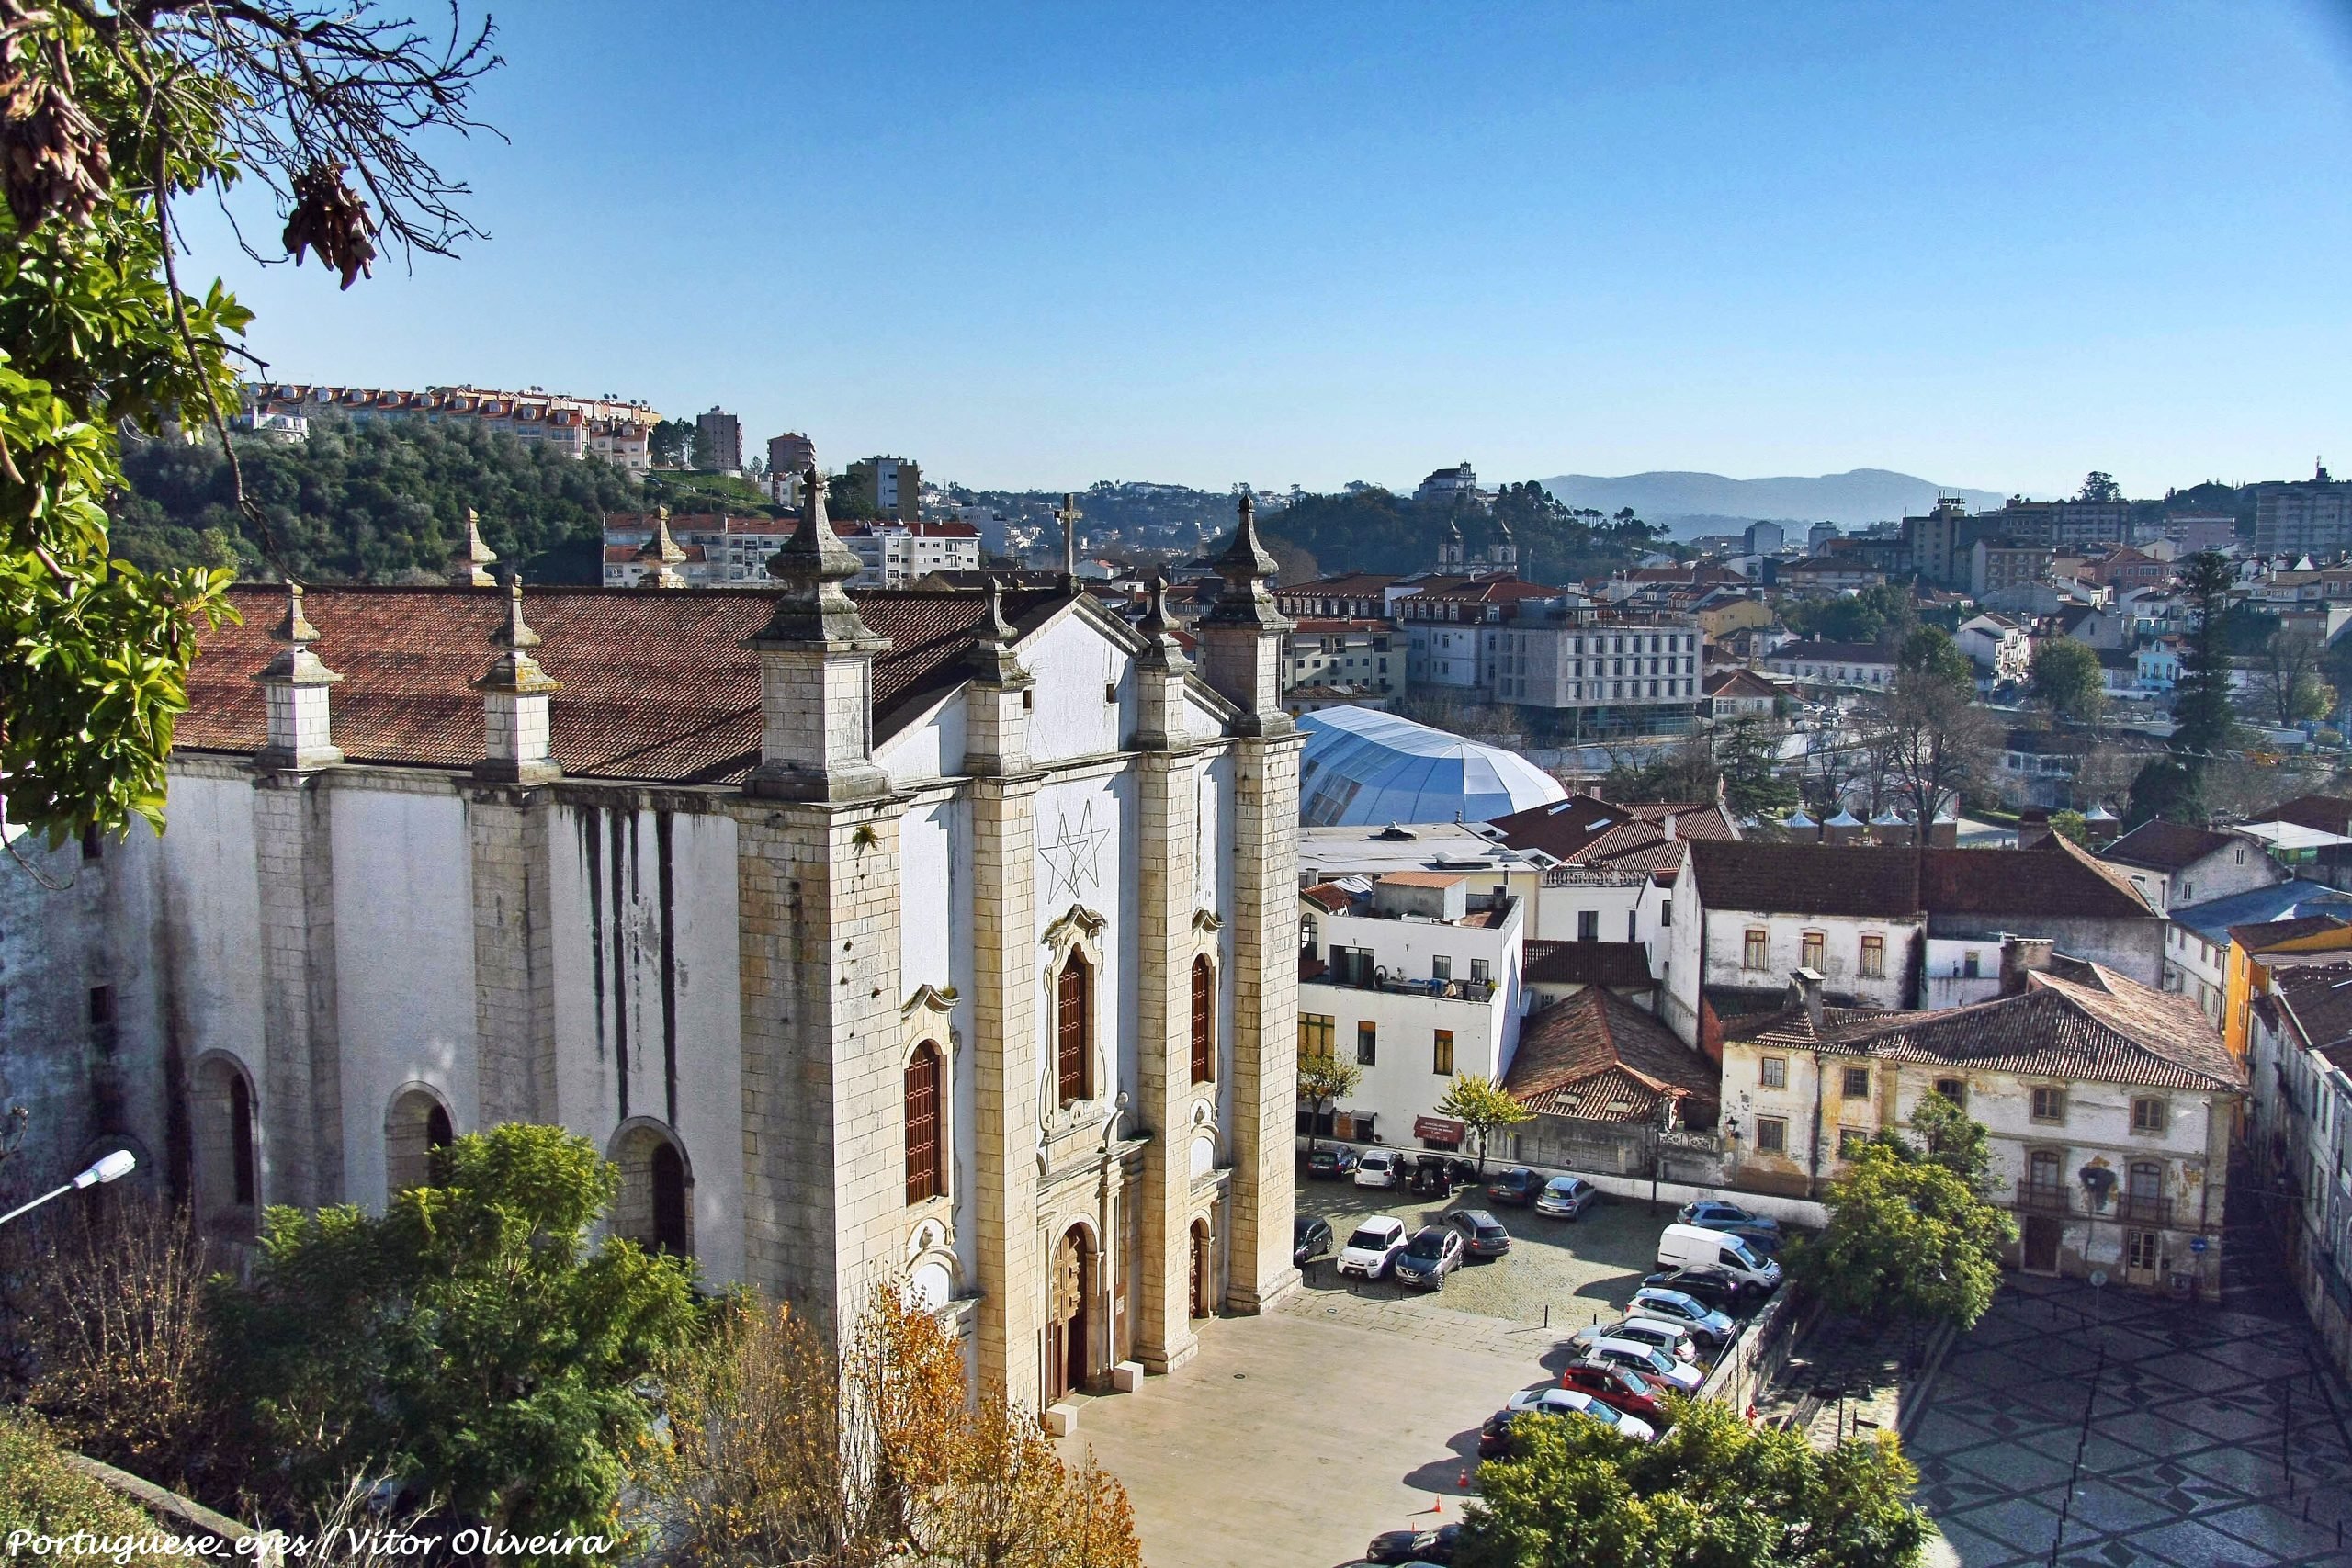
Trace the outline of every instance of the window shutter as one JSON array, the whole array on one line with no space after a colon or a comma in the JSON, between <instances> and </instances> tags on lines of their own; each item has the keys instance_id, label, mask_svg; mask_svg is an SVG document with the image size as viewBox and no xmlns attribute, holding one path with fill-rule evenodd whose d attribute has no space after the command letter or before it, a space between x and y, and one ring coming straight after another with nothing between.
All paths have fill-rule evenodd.
<instances>
[{"instance_id":1,"label":"window shutter","mask_svg":"<svg viewBox=\"0 0 2352 1568\"><path fill-rule=\"evenodd\" d=\"M1192 967L1191 1060L1191 1078L1194 1085L1213 1081L1215 1060L1213 1024L1215 1001L1213 970L1205 955L1196 957Z\"/></svg>"},{"instance_id":2,"label":"window shutter","mask_svg":"<svg viewBox=\"0 0 2352 1568\"><path fill-rule=\"evenodd\" d=\"M1057 989L1057 1070L1059 1100L1064 1104L1087 1098L1089 973L1084 956L1072 953L1060 974Z\"/></svg>"},{"instance_id":3,"label":"window shutter","mask_svg":"<svg viewBox=\"0 0 2352 1568\"><path fill-rule=\"evenodd\" d=\"M941 1192L940 1117L941 1060L937 1047L926 1041L917 1047L905 1074L906 1201L910 1205L936 1196Z\"/></svg>"}]
</instances>

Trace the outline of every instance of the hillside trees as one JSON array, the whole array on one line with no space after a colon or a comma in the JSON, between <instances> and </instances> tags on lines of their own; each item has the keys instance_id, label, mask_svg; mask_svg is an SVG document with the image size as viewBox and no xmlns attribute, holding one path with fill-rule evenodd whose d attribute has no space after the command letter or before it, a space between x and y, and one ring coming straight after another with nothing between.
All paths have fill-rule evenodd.
<instances>
[{"instance_id":1,"label":"hillside trees","mask_svg":"<svg viewBox=\"0 0 2352 1568\"><path fill-rule=\"evenodd\" d=\"M121 486L117 432L221 428L238 396L233 355L251 315L218 286L189 293L176 276L173 199L252 179L276 193L288 254L313 255L348 287L373 266L379 243L443 254L473 231L452 204L463 193L418 150L428 132L477 129L469 110L474 84L494 64L486 30L469 36L455 20L445 41L367 9L265 0L225 6L198 0L145 0L138 6L34 8L14 0L0 7L0 760L10 818L60 841L84 826L120 830L133 815L161 823L164 762L200 628L225 615L229 573L211 562L153 572L117 561L101 499Z\"/></svg>"},{"instance_id":2,"label":"hillside trees","mask_svg":"<svg viewBox=\"0 0 2352 1568\"><path fill-rule=\"evenodd\" d=\"M1535 483L1503 486L1491 509L1419 502L1374 487L1330 494L1300 492L1282 511L1263 513L1261 527L1308 553L1329 570L1400 573L1424 570L1435 563L1439 540L1449 519L1459 524L1470 555L1489 552L1498 537L1496 523L1508 524L1521 558L1521 575L1538 581L1566 582L1626 567L1657 540L1659 530L1626 512L1607 519L1566 507Z\"/></svg>"}]
</instances>

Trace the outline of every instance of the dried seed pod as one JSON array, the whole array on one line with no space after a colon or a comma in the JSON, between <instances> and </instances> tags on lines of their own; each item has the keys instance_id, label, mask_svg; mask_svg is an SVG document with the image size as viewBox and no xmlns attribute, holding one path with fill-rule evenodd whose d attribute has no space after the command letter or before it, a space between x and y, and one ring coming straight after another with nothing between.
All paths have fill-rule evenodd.
<instances>
[{"instance_id":1,"label":"dried seed pod","mask_svg":"<svg viewBox=\"0 0 2352 1568\"><path fill-rule=\"evenodd\" d=\"M322 263L342 274L341 287L347 289L359 276L370 274L376 252L373 237L376 226L366 204L343 178L339 164L313 164L294 176L294 203L281 237L288 251L300 265L306 249L315 252Z\"/></svg>"},{"instance_id":2,"label":"dried seed pod","mask_svg":"<svg viewBox=\"0 0 2352 1568\"><path fill-rule=\"evenodd\" d=\"M36 76L25 59L28 31L50 17L0 0L0 186L20 231L28 232L52 214L62 214L70 222L86 222L106 192L110 179L110 163L103 131L73 97L62 52L53 63L54 82Z\"/></svg>"}]
</instances>

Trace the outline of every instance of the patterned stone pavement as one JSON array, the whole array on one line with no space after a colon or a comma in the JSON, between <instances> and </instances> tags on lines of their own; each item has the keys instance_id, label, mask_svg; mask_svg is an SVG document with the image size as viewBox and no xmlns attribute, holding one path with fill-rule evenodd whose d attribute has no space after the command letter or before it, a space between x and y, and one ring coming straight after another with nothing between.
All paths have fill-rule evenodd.
<instances>
[{"instance_id":1,"label":"patterned stone pavement","mask_svg":"<svg viewBox=\"0 0 2352 1568\"><path fill-rule=\"evenodd\" d=\"M1921 1497L1967 1568L2255 1568L2258 1565L2352 1564L2352 1399L2315 1357L2300 1312L2245 1295L2227 1305L2183 1303L2065 1281L2012 1277L1987 1318L1952 1348L1906 1449L1922 1472Z\"/></svg>"}]
</instances>

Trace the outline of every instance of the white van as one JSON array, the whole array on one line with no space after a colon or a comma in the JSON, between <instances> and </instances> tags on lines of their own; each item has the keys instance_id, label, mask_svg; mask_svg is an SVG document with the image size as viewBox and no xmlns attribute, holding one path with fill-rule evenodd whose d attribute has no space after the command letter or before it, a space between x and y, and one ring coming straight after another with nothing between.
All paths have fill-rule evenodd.
<instances>
[{"instance_id":1,"label":"white van","mask_svg":"<svg viewBox=\"0 0 2352 1568\"><path fill-rule=\"evenodd\" d=\"M1657 1266L1661 1270L1691 1267L1719 1267L1767 1291L1778 1288L1782 1275L1778 1261L1765 1258L1747 1247L1738 1235L1684 1224L1671 1224L1662 1230L1657 1247Z\"/></svg>"}]
</instances>

